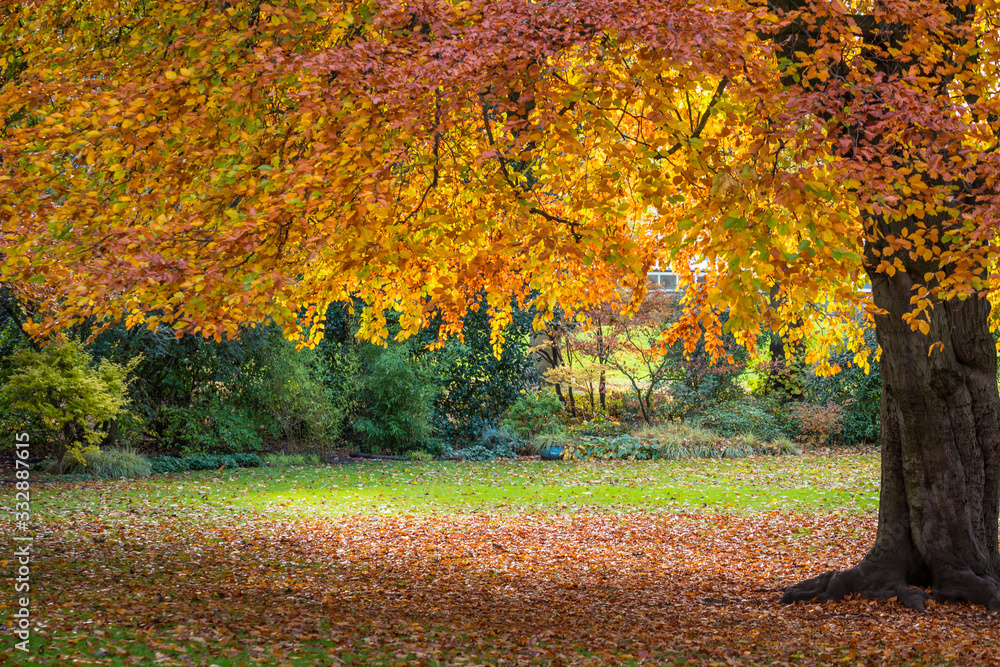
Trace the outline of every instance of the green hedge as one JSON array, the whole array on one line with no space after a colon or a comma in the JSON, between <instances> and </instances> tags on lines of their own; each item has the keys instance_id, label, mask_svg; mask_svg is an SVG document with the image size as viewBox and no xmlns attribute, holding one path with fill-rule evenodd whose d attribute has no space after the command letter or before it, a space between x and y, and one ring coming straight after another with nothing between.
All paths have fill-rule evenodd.
<instances>
[{"instance_id":1,"label":"green hedge","mask_svg":"<svg viewBox=\"0 0 1000 667\"><path fill-rule=\"evenodd\" d=\"M601 437L583 438L567 445L562 458L569 460L667 460L686 458L741 458L757 454L780 455L793 455L799 453L789 442L767 444L738 437L733 439L720 439L711 444L681 443L660 443L641 440L633 436L626 435L615 437Z\"/></svg>"},{"instance_id":2,"label":"green hedge","mask_svg":"<svg viewBox=\"0 0 1000 667\"><path fill-rule=\"evenodd\" d=\"M214 470L222 467L231 468L238 468L259 467L265 464L263 460L259 455L248 453L239 453L222 455L214 454L194 454L178 458L165 456L151 458L152 472L157 473L165 473L202 470Z\"/></svg>"}]
</instances>

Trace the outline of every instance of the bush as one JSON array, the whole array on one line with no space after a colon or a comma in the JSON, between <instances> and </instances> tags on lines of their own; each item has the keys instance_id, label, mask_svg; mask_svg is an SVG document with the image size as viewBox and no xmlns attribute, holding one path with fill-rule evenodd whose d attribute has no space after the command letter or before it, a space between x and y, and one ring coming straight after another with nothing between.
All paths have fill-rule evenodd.
<instances>
[{"instance_id":1,"label":"bush","mask_svg":"<svg viewBox=\"0 0 1000 667\"><path fill-rule=\"evenodd\" d=\"M29 420L36 422L56 445L53 454L57 467L62 466L66 453L85 466L82 456L85 445L96 445L105 437L100 425L113 419L127 403L128 375L139 359L126 366L119 365L104 359L97 365L80 342L51 342L39 352L28 349L18 350L11 358L16 370L8 376L4 394L11 402L11 407L25 414Z\"/></svg>"},{"instance_id":2,"label":"bush","mask_svg":"<svg viewBox=\"0 0 1000 667\"><path fill-rule=\"evenodd\" d=\"M192 405L169 407L164 410L167 426L163 434L164 440L179 445L184 453L243 452L261 450L264 445L263 437L276 435L275 429L267 430L250 409L225 394L212 394L205 396L200 396Z\"/></svg>"},{"instance_id":3,"label":"bush","mask_svg":"<svg viewBox=\"0 0 1000 667\"><path fill-rule=\"evenodd\" d=\"M276 468L283 468L301 466L317 466L321 463L318 455L314 454L300 454L270 453L263 456L264 466Z\"/></svg>"},{"instance_id":4,"label":"bush","mask_svg":"<svg viewBox=\"0 0 1000 667\"><path fill-rule=\"evenodd\" d=\"M870 373L866 374L862 368L854 363L854 353L848 350L842 350L830 356L831 362L841 366L841 371L833 376L819 377L812 372L806 374L803 396L807 402L818 404L833 402L843 405L844 410L839 429L830 434L830 443L844 445L857 445L863 443L878 443L880 439L880 405L881 391L880 366L878 360L871 360ZM866 328L865 335L866 345L873 350L877 348L874 332Z\"/></svg>"},{"instance_id":5,"label":"bush","mask_svg":"<svg viewBox=\"0 0 1000 667\"><path fill-rule=\"evenodd\" d=\"M119 436L136 440L145 431L186 452L222 453L260 450L266 440L279 439L322 444L338 435L347 411L347 401L357 393L326 383L325 357L312 350L297 351L294 345L283 338L277 326L242 327L238 339L215 342L190 335L178 340L170 328L127 331L121 325L99 335L91 347L98 356L123 362L141 355L131 393L133 409L129 419L120 419Z\"/></svg>"},{"instance_id":6,"label":"bush","mask_svg":"<svg viewBox=\"0 0 1000 667\"><path fill-rule=\"evenodd\" d=\"M101 450L94 448L85 448L79 457L68 457L63 461L62 474L84 474L100 478L120 478L144 476L153 473L153 468L150 461L144 457L128 450ZM47 472L55 474L59 472L59 466L57 461L52 460L43 465L43 469Z\"/></svg>"},{"instance_id":7,"label":"bush","mask_svg":"<svg viewBox=\"0 0 1000 667\"><path fill-rule=\"evenodd\" d=\"M247 453L223 454L194 454L182 457L156 457L151 459L152 471L156 473L165 473L204 470L216 470L220 468L261 467L265 462L259 455Z\"/></svg>"},{"instance_id":8,"label":"bush","mask_svg":"<svg viewBox=\"0 0 1000 667\"><path fill-rule=\"evenodd\" d=\"M586 438L567 444L562 457L568 460L602 459L600 460L619 459L640 460L657 458L658 448L650 443L645 443L633 436L627 435L622 436Z\"/></svg>"},{"instance_id":9,"label":"bush","mask_svg":"<svg viewBox=\"0 0 1000 667\"><path fill-rule=\"evenodd\" d=\"M521 442L507 431L494 428L487 428L481 434L479 442L470 447L455 450L452 455L454 458L477 461L494 460L500 458L514 458L516 449L521 449Z\"/></svg>"},{"instance_id":10,"label":"bush","mask_svg":"<svg viewBox=\"0 0 1000 667\"><path fill-rule=\"evenodd\" d=\"M831 401L823 405L804 403L793 404L790 409L790 414L799 424L801 433L798 437L799 441L812 446L819 446L829 443L831 435L841 430L845 407Z\"/></svg>"},{"instance_id":11,"label":"bush","mask_svg":"<svg viewBox=\"0 0 1000 667\"><path fill-rule=\"evenodd\" d=\"M591 420L572 426L570 430L572 434L577 434L581 436L613 436L626 434L628 430L628 425L602 414L598 413Z\"/></svg>"},{"instance_id":12,"label":"bush","mask_svg":"<svg viewBox=\"0 0 1000 667\"><path fill-rule=\"evenodd\" d=\"M561 428L563 405L551 391L523 393L520 398L512 405L505 419L505 426L507 430L521 439L526 440L544 432L550 432Z\"/></svg>"},{"instance_id":13,"label":"bush","mask_svg":"<svg viewBox=\"0 0 1000 667\"><path fill-rule=\"evenodd\" d=\"M251 404L259 405L275 421L282 439L319 445L338 438L347 413L353 387L331 386L324 382L327 372L320 354L308 349L297 350L295 345L274 333L275 339L265 350L268 354L260 370L263 376L255 385L257 393ZM349 380L355 380L357 363L346 369ZM341 363L349 363L348 359L341 359Z\"/></svg>"},{"instance_id":14,"label":"bush","mask_svg":"<svg viewBox=\"0 0 1000 667\"><path fill-rule=\"evenodd\" d=\"M618 391L613 391L608 394L606 403L607 415L613 420L625 423L635 423L642 420L641 412L639 403L634 393L629 393ZM663 404L663 401L657 401L655 405L659 406Z\"/></svg>"},{"instance_id":15,"label":"bush","mask_svg":"<svg viewBox=\"0 0 1000 667\"><path fill-rule=\"evenodd\" d=\"M13 434L19 432L40 433L42 429L40 422L24 411L14 408L16 397L12 395L8 383L9 376L18 370L14 362L14 354L20 350L29 348L26 336L18 322L8 315L7 307L16 312L17 304L8 293L8 289L0 283L0 313L0 451L15 451Z\"/></svg>"},{"instance_id":16,"label":"bush","mask_svg":"<svg viewBox=\"0 0 1000 667\"><path fill-rule=\"evenodd\" d=\"M746 397L742 399L722 402L693 420L694 424L710 430L722 436L735 436L747 433L754 433L763 440L771 442L779 438L791 435L789 420L776 403L752 397Z\"/></svg>"},{"instance_id":17,"label":"bush","mask_svg":"<svg viewBox=\"0 0 1000 667\"><path fill-rule=\"evenodd\" d=\"M528 353L528 333L531 329L532 313L514 308L511 322L504 331L505 342L499 358L493 352L487 305L482 303L477 311L469 310L463 320L463 340L448 338L443 349L434 354L434 381L439 390L433 399L431 420L435 433L446 443L454 447L477 445L484 431L500 425L504 416L529 384L537 378ZM415 346L425 346L437 340L440 324L430 326L417 336Z\"/></svg>"},{"instance_id":18,"label":"bush","mask_svg":"<svg viewBox=\"0 0 1000 667\"><path fill-rule=\"evenodd\" d=\"M430 369L418 359L412 357L407 344L392 344L387 349L367 344L362 351L364 373L358 407L352 426L368 450L402 453L429 440L432 434L431 417L431 403L437 388L429 381Z\"/></svg>"},{"instance_id":19,"label":"bush","mask_svg":"<svg viewBox=\"0 0 1000 667\"><path fill-rule=\"evenodd\" d=\"M748 357L746 349L738 343L733 335L727 332L721 336L722 352L731 358L732 363L724 359L713 361L705 346L704 336L698 340L695 350L690 354L685 352L683 343L677 342L668 350L667 359L672 368L671 375L677 378L669 384L669 399L661 410L669 421L684 419L704 413L720 403L743 400L745 393L738 380L745 370ZM728 321L728 315L724 314L719 318L723 325Z\"/></svg>"}]
</instances>

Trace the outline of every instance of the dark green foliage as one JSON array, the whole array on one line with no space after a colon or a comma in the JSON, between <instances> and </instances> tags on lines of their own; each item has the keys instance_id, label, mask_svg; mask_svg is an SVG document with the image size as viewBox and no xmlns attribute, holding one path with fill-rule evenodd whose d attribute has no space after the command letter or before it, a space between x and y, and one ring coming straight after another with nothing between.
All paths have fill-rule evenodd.
<instances>
[{"instance_id":1,"label":"dark green foliage","mask_svg":"<svg viewBox=\"0 0 1000 667\"><path fill-rule=\"evenodd\" d=\"M238 468L259 467L264 464L264 460L256 454L244 453L234 454L194 454L182 457L155 457L150 460L153 473L165 473L204 470L216 470L223 467L228 468Z\"/></svg>"},{"instance_id":2,"label":"dark green foliage","mask_svg":"<svg viewBox=\"0 0 1000 667\"><path fill-rule=\"evenodd\" d=\"M255 451L262 448L265 441L278 439L321 443L335 438L345 417L349 395L325 384L324 357L310 350L297 351L272 325L242 328L239 340L216 342L190 336L177 340L170 329L162 328L155 331L113 329L99 336L92 347L99 355L123 360L141 354L143 358L132 393L135 410L134 422L171 446L188 451L213 452Z\"/></svg>"},{"instance_id":3,"label":"dark green foliage","mask_svg":"<svg viewBox=\"0 0 1000 667\"><path fill-rule=\"evenodd\" d=\"M188 470L188 465L186 459L166 456L154 457L150 459L153 473L161 474L166 473L182 472Z\"/></svg>"},{"instance_id":4,"label":"dark green foliage","mask_svg":"<svg viewBox=\"0 0 1000 667\"><path fill-rule=\"evenodd\" d=\"M726 401L715 405L692 421L697 424L722 436L736 436L751 433L761 440L771 441L794 434L794 429L780 405L775 402L757 397L747 396L740 399Z\"/></svg>"},{"instance_id":5,"label":"dark green foliage","mask_svg":"<svg viewBox=\"0 0 1000 667\"><path fill-rule=\"evenodd\" d=\"M515 401L508 412L505 422L506 429L521 439L528 439L537 434L558 429L562 427L563 405L551 391L543 390L536 392L524 393Z\"/></svg>"},{"instance_id":6,"label":"dark green foliage","mask_svg":"<svg viewBox=\"0 0 1000 667\"><path fill-rule=\"evenodd\" d=\"M482 431L479 444L488 449L499 451L512 451L516 450L523 444L521 440L507 430L490 427Z\"/></svg>"},{"instance_id":7,"label":"dark green foliage","mask_svg":"<svg viewBox=\"0 0 1000 667\"><path fill-rule=\"evenodd\" d=\"M436 383L439 388L432 405L432 424L438 436L454 447L475 445L485 430L498 425L509 408L520 397L521 393L536 378L527 350L532 314L515 308L512 322L505 330L505 342L500 358L495 356L490 340L489 320L484 306L475 311L469 310L463 322L463 341L453 338L448 340L442 350L436 353ZM423 347L437 339L437 327L430 327L419 335L416 344Z\"/></svg>"},{"instance_id":8,"label":"dark green foliage","mask_svg":"<svg viewBox=\"0 0 1000 667\"><path fill-rule=\"evenodd\" d=\"M518 440L505 431L488 428L482 433L480 442L470 447L454 450L453 458L475 461L486 461L501 458L515 458L515 449L519 444Z\"/></svg>"},{"instance_id":9,"label":"dark green foliage","mask_svg":"<svg viewBox=\"0 0 1000 667\"><path fill-rule=\"evenodd\" d=\"M367 344L360 347L362 375L359 396L351 426L368 450L401 454L422 444L432 436L431 403L437 388L433 382L433 368L428 359L422 360L412 353L409 344L394 343L385 348Z\"/></svg>"},{"instance_id":10,"label":"dark green foliage","mask_svg":"<svg viewBox=\"0 0 1000 667\"><path fill-rule=\"evenodd\" d=\"M164 409L166 427L161 435L165 441L180 446L184 452L243 451L259 451L264 446L264 437L273 437L277 435L276 425L268 418L262 419L249 408L226 396L214 393L196 397L192 404L184 406L171 406Z\"/></svg>"}]
</instances>

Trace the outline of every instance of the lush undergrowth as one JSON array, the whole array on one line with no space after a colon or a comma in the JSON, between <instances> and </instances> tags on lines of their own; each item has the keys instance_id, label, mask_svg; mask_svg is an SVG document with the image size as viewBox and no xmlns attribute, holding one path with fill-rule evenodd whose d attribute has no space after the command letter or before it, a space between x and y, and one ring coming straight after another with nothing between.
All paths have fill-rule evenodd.
<instances>
[{"instance_id":1,"label":"lush undergrowth","mask_svg":"<svg viewBox=\"0 0 1000 667\"><path fill-rule=\"evenodd\" d=\"M188 472L133 480L36 483L33 487L32 652L21 661L38 664L287 665L731 664L990 664L1000 650L996 618L968 605L936 605L922 617L892 602L849 600L836 604L779 606L782 587L830 568L845 568L864 555L874 537L878 456L870 454L620 463L537 462L453 463L378 462L342 466Z\"/></svg>"}]
</instances>

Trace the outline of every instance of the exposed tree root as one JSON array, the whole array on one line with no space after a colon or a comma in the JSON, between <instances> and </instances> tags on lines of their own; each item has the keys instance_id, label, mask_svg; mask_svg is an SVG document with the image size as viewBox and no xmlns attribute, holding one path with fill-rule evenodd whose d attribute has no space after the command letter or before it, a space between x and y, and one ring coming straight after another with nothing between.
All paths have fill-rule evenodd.
<instances>
[{"instance_id":1,"label":"exposed tree root","mask_svg":"<svg viewBox=\"0 0 1000 667\"><path fill-rule=\"evenodd\" d=\"M905 573L894 569L883 568L871 565L868 561L863 561L855 567L844 571L831 571L794 585L786 589L781 601L785 604L816 599L822 602L840 600L850 594L858 594L866 598L885 600L895 597L907 607L919 611L925 611L925 601L930 597L924 590L910 586L906 581Z\"/></svg>"},{"instance_id":2,"label":"exposed tree root","mask_svg":"<svg viewBox=\"0 0 1000 667\"><path fill-rule=\"evenodd\" d=\"M907 607L920 612L925 611L925 601L929 599L945 601L962 601L984 606L991 611L1000 612L1000 582L995 577L978 575L969 570L952 570L936 577L930 594L920 588L910 586L906 580L905 574L897 570L875 566L864 561L853 568L843 571L831 571L786 588L781 602L785 604L816 599L822 602L840 600L851 594L858 594L864 598L884 600L895 598Z\"/></svg>"},{"instance_id":3,"label":"exposed tree root","mask_svg":"<svg viewBox=\"0 0 1000 667\"><path fill-rule=\"evenodd\" d=\"M991 611L1000 613L1000 582L997 577L987 575L981 576L968 569L948 571L936 577L933 588L933 595L934 599L946 601L965 601L984 606Z\"/></svg>"}]
</instances>

